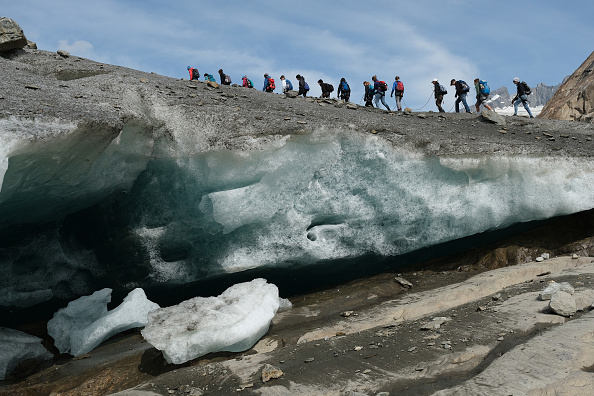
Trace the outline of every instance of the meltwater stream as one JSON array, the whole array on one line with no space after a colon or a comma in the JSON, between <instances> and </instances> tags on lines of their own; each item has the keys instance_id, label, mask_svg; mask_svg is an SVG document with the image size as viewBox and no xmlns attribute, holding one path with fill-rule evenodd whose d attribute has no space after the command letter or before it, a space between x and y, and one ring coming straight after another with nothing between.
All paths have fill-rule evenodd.
<instances>
[{"instance_id":1,"label":"meltwater stream","mask_svg":"<svg viewBox=\"0 0 594 396\"><path fill-rule=\"evenodd\" d=\"M130 138L139 132L133 127L124 130L116 145L94 154L98 159L90 170L92 178L80 172L80 164L55 166L51 155L40 159L33 150L8 158L2 192L10 191L0 203L0 217L11 222L0 231L0 306L29 307L54 298L69 299L106 287L117 289L179 285L255 269L294 268L343 265L368 257L387 258L397 263L401 255L475 234L520 223L573 213L594 208L594 163L573 158L494 155L429 157L409 149L396 147L375 135L326 131L311 135L291 136L253 151L219 151L185 155ZM54 171L40 179L36 172L45 167ZM16 196L20 211L30 206L30 212L14 213ZM19 172L10 169L12 165L25 164ZM65 175L75 175L80 181L68 179Z\"/></svg>"}]
</instances>

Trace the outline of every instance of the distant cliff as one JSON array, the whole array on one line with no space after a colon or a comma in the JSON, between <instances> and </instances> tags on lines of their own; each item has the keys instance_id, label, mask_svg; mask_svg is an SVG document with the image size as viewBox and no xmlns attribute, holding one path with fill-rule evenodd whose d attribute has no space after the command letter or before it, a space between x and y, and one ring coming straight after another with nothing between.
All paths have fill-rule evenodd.
<instances>
[{"instance_id":1,"label":"distant cliff","mask_svg":"<svg viewBox=\"0 0 594 396\"><path fill-rule=\"evenodd\" d=\"M579 121L594 122L594 52L586 59L586 60L562 85L541 112L540 117L545 118L564 120L574 120Z\"/></svg>"}]
</instances>

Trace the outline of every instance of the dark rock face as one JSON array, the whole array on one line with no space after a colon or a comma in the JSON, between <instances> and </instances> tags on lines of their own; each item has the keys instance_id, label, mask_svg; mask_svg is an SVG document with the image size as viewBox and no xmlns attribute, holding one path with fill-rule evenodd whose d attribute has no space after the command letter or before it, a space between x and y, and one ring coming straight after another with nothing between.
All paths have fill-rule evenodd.
<instances>
[{"instance_id":1,"label":"dark rock face","mask_svg":"<svg viewBox=\"0 0 594 396\"><path fill-rule=\"evenodd\" d=\"M5 17L0 17L0 52L4 52L22 48L26 46L28 42L22 30L18 24L13 20L9 18Z\"/></svg>"},{"instance_id":2,"label":"dark rock face","mask_svg":"<svg viewBox=\"0 0 594 396\"><path fill-rule=\"evenodd\" d=\"M593 52L580 67L565 81L542 111L539 117L544 118L564 120L571 120L593 122L594 118L594 52Z\"/></svg>"}]
</instances>

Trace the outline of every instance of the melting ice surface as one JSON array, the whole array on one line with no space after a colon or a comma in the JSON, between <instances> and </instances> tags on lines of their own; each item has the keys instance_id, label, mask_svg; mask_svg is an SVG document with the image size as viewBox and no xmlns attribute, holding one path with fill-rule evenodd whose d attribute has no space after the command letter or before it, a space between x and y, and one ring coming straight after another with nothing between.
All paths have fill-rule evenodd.
<instances>
[{"instance_id":1,"label":"melting ice surface","mask_svg":"<svg viewBox=\"0 0 594 396\"><path fill-rule=\"evenodd\" d=\"M250 151L225 151L184 154L183 150L156 141L157 158L149 152L150 143L131 145L136 139L120 139L109 155L95 154L106 173L93 167L93 183L72 184L76 192L76 209L54 228L29 237L22 242L0 245L0 305L26 305L56 296L69 298L91 292L93 280L100 279L130 287L165 282L180 283L263 266L314 265L322 260L353 258L369 253L387 256L395 256L433 245L516 223L583 211L594 207L594 162L583 158L541 157L493 155L430 157L408 148L396 147L376 136L325 131L313 135L288 137ZM56 180L38 185L28 185L25 196L12 181L11 194L20 196L19 207L39 203L47 189L64 192L60 210L68 206L68 188ZM15 221L11 206L0 200L0 215ZM99 186L111 184L128 193L115 196L110 188L102 197ZM90 189L85 209L80 211L82 190ZM4 177L14 180L10 160ZM21 152L18 163L27 162L26 153ZM140 135L134 128L127 129L130 136ZM110 160L128 170L122 173ZM68 174L68 168L61 167L59 175ZM50 212L52 201L43 210Z\"/></svg>"}]
</instances>

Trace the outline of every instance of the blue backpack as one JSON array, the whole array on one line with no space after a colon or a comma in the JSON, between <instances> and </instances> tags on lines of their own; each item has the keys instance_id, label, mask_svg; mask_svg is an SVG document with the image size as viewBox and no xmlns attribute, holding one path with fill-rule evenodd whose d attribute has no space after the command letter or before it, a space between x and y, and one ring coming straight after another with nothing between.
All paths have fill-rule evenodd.
<instances>
[{"instance_id":1,"label":"blue backpack","mask_svg":"<svg viewBox=\"0 0 594 396\"><path fill-rule=\"evenodd\" d=\"M350 89L346 81L343 81L341 84L341 88L343 92L347 92L351 90Z\"/></svg>"},{"instance_id":2,"label":"blue backpack","mask_svg":"<svg viewBox=\"0 0 594 396\"><path fill-rule=\"evenodd\" d=\"M286 82L286 88L289 90L293 90L293 87L291 82L289 82L291 81L287 79Z\"/></svg>"},{"instance_id":3,"label":"blue backpack","mask_svg":"<svg viewBox=\"0 0 594 396\"><path fill-rule=\"evenodd\" d=\"M466 93L469 92L470 88L466 82L462 80L458 80L459 82L462 86L462 91Z\"/></svg>"},{"instance_id":4,"label":"blue backpack","mask_svg":"<svg viewBox=\"0 0 594 396\"><path fill-rule=\"evenodd\" d=\"M490 89L486 81L482 80L479 80L479 89L481 94L488 94L490 93Z\"/></svg>"},{"instance_id":5,"label":"blue backpack","mask_svg":"<svg viewBox=\"0 0 594 396\"><path fill-rule=\"evenodd\" d=\"M304 82L304 88L307 92L308 90L309 92L310 88L307 82Z\"/></svg>"}]
</instances>

